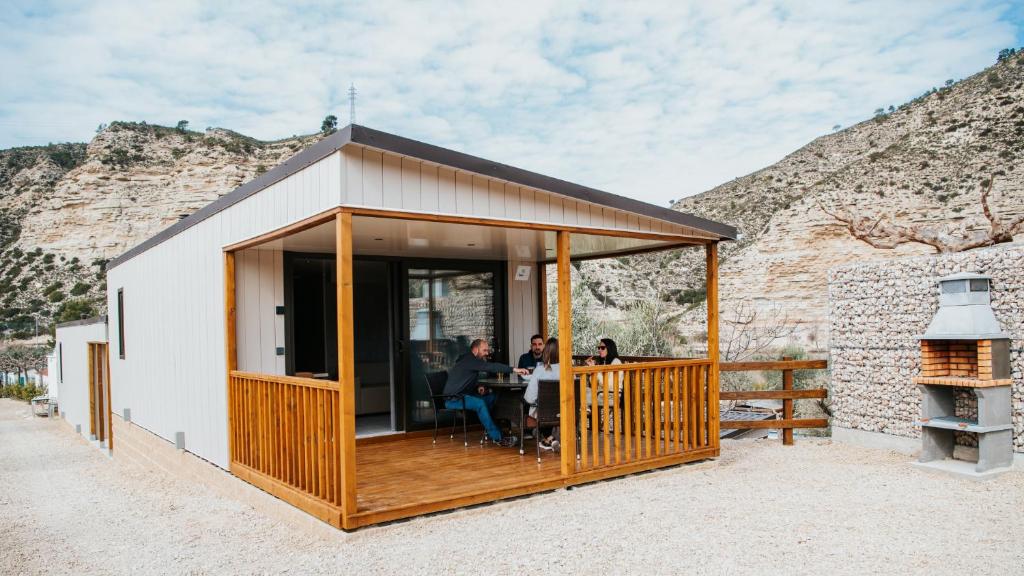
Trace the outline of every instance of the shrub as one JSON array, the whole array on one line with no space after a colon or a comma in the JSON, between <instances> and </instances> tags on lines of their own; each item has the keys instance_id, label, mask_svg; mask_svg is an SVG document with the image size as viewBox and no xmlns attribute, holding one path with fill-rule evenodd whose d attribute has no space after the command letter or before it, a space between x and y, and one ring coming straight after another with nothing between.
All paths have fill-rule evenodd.
<instances>
[{"instance_id":1,"label":"shrub","mask_svg":"<svg viewBox=\"0 0 1024 576\"><path fill-rule=\"evenodd\" d=\"M79 296L84 294L88 292L90 287L86 284L81 282L77 282L73 287L69 293L73 296Z\"/></svg>"},{"instance_id":2,"label":"shrub","mask_svg":"<svg viewBox=\"0 0 1024 576\"><path fill-rule=\"evenodd\" d=\"M55 303L63 301L65 297L64 293L58 290L53 292L49 293L48 297L47 297L50 302Z\"/></svg>"}]
</instances>

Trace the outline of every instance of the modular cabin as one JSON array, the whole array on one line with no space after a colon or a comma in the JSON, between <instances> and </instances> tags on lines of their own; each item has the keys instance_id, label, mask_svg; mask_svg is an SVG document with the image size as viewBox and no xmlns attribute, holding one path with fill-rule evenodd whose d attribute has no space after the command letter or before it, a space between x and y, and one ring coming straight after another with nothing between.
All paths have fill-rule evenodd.
<instances>
[{"instance_id":1,"label":"modular cabin","mask_svg":"<svg viewBox=\"0 0 1024 576\"><path fill-rule=\"evenodd\" d=\"M58 409L63 418L76 432L106 447L111 448L110 391L107 351L107 338L108 326L104 316L61 323L56 328L55 341L51 374L50 398L57 401Z\"/></svg>"},{"instance_id":2,"label":"modular cabin","mask_svg":"<svg viewBox=\"0 0 1024 576\"><path fill-rule=\"evenodd\" d=\"M730 226L356 125L349 125L116 258L108 264L109 368L114 429L128 413L133 424L336 526L347 529L718 456L717 246L737 235ZM444 431L434 443L435 419L426 375L446 371L477 337L490 341L495 361L509 363L528 348L531 334L547 332L547 267L552 265L557 295L557 321L561 358L572 357L571 261L683 248L702 251L707 263L708 357L630 363L610 369L562 362L557 391L562 449L542 455L477 442L481 432L450 433L451 415L442 414Z\"/></svg>"}]
</instances>

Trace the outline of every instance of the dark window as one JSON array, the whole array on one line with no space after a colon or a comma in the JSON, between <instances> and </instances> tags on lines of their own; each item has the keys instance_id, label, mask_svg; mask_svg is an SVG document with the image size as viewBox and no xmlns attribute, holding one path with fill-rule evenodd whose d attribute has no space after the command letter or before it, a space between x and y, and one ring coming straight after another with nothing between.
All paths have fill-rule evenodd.
<instances>
[{"instance_id":1,"label":"dark window","mask_svg":"<svg viewBox=\"0 0 1024 576\"><path fill-rule=\"evenodd\" d=\"M60 383L63 383L63 364L62 343L58 343L58 378Z\"/></svg>"},{"instance_id":2,"label":"dark window","mask_svg":"<svg viewBox=\"0 0 1024 576\"><path fill-rule=\"evenodd\" d=\"M988 279L970 279L970 292L984 292L988 290Z\"/></svg>"},{"instance_id":3,"label":"dark window","mask_svg":"<svg viewBox=\"0 0 1024 576\"><path fill-rule=\"evenodd\" d=\"M967 282L958 280L959 281L948 281L942 283L942 293L949 294L965 293L967 290Z\"/></svg>"},{"instance_id":4,"label":"dark window","mask_svg":"<svg viewBox=\"0 0 1024 576\"><path fill-rule=\"evenodd\" d=\"M124 301L123 288L118 290L117 295L118 330L119 359L125 359L125 346L124 323Z\"/></svg>"}]
</instances>

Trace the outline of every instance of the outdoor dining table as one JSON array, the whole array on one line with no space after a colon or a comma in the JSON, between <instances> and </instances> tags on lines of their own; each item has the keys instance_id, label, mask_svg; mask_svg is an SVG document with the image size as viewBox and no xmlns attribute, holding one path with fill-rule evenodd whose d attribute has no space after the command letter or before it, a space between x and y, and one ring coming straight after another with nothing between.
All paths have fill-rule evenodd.
<instances>
[{"instance_id":1,"label":"outdoor dining table","mask_svg":"<svg viewBox=\"0 0 1024 576\"><path fill-rule=\"evenodd\" d=\"M514 428L520 429L520 406L528 381L528 377L521 377L515 374L508 374L500 378L496 376L490 376L478 379L478 384L491 389L496 395L495 403L491 411L492 418L496 421L504 419L509 421Z\"/></svg>"},{"instance_id":2,"label":"outdoor dining table","mask_svg":"<svg viewBox=\"0 0 1024 576\"><path fill-rule=\"evenodd\" d=\"M521 429L521 416L520 407L525 390L529 382L529 377L521 377L513 373L508 375L483 377L478 379L478 384L491 389L496 395L495 403L491 411L492 420L507 420L514 429ZM578 383L578 375L574 378Z\"/></svg>"}]
</instances>

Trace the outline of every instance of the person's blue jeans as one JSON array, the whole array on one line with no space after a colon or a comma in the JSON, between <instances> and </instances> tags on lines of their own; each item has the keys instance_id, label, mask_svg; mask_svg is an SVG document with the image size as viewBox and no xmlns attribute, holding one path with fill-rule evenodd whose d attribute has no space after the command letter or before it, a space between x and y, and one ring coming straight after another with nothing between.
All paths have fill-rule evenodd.
<instances>
[{"instance_id":1,"label":"person's blue jeans","mask_svg":"<svg viewBox=\"0 0 1024 576\"><path fill-rule=\"evenodd\" d=\"M492 419L490 414L490 410L493 406L496 399L496 395L492 393L482 396L470 395L468 394L464 397L466 409L475 412L488 435L493 441L500 441L502 437L501 432ZM456 410L461 409L463 401L455 399L448 399L445 404L446 408Z\"/></svg>"}]
</instances>

